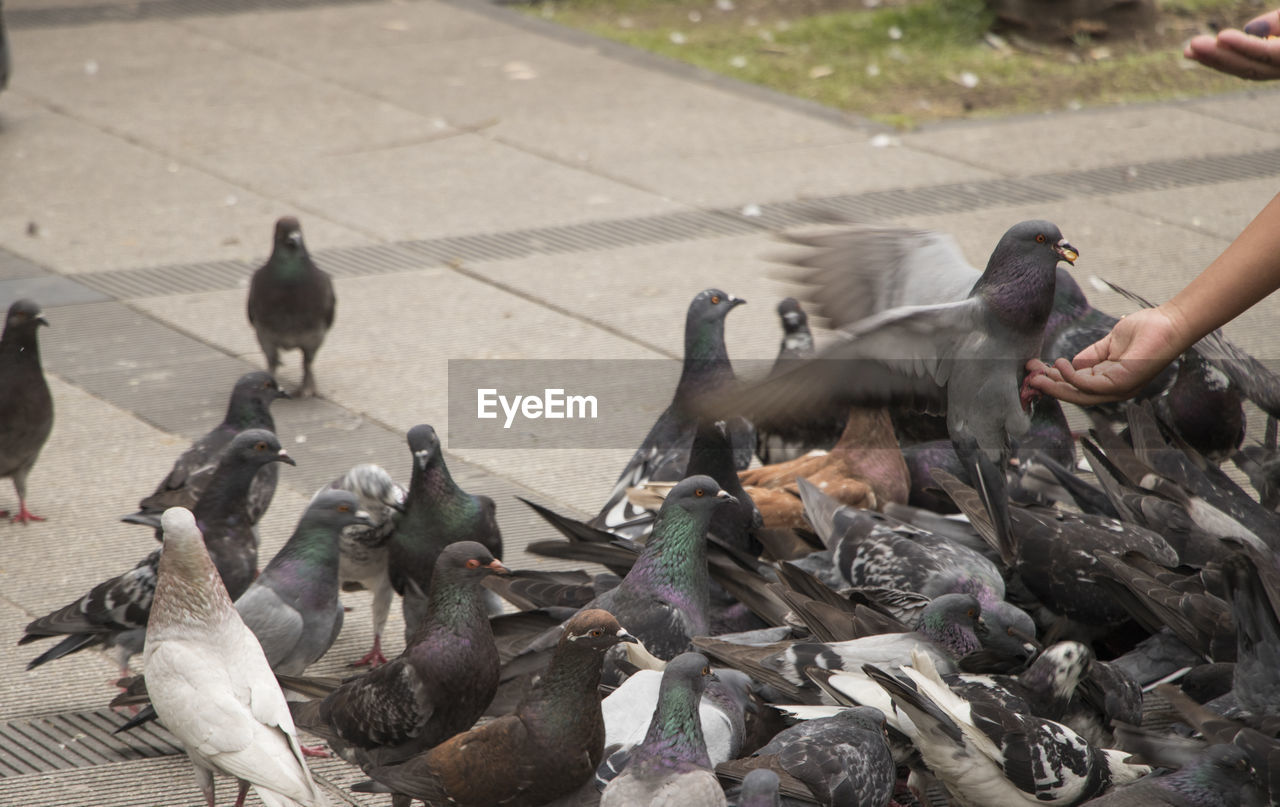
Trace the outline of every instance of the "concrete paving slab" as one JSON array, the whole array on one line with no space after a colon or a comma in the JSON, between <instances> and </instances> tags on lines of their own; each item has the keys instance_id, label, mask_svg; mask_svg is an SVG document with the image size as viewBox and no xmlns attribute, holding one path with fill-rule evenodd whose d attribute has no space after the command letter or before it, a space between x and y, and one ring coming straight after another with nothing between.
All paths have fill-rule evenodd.
<instances>
[{"instance_id":1,"label":"concrete paving slab","mask_svg":"<svg viewBox=\"0 0 1280 807\"><path fill-rule=\"evenodd\" d=\"M15 299L28 298L38 301L43 308L104 301L110 298L102 293L84 286L68 278L59 276L45 275L41 276L6 279L0 279L0 310L6 310Z\"/></svg>"},{"instance_id":2,"label":"concrete paving slab","mask_svg":"<svg viewBox=\"0 0 1280 807\"><path fill-rule=\"evenodd\" d=\"M209 196L200 201L182 204L162 204L131 198L116 204L86 201L80 202L31 203L26 215L0 217L0 244L34 261L57 267L60 272L75 274L142 266L153 266L232 259L263 259L269 254L274 221L280 216L300 213L297 205L241 190L229 194ZM356 229L333 222L318 213L301 213L305 235L310 245L368 244L372 239ZM28 235L30 222L35 222L37 235Z\"/></svg>"},{"instance_id":3,"label":"concrete paving slab","mask_svg":"<svg viewBox=\"0 0 1280 807\"><path fill-rule=\"evenodd\" d=\"M297 199L300 205L334 219L348 221L364 230L388 239L407 240L494 230L498 231L571 222L669 212L680 207L656 195L474 135L461 135L422 144L344 155L313 162L314 173L298 171L270 183L278 194ZM499 194L476 192L481 188L502 188Z\"/></svg>"},{"instance_id":4,"label":"concrete paving slab","mask_svg":"<svg viewBox=\"0 0 1280 807\"><path fill-rule=\"evenodd\" d=\"M901 136L904 145L955 158L1008 175L1027 174L1136 163L1182 156L1239 153L1280 146L1277 134L1216 120L1176 106L1150 106L1134 108L1118 107L986 123L968 122L962 125L942 125Z\"/></svg>"},{"instance_id":5,"label":"concrete paving slab","mask_svg":"<svg viewBox=\"0 0 1280 807\"><path fill-rule=\"evenodd\" d=\"M121 200L121 189L129 187L129 196L159 205L194 203L209 200L221 201L244 193L244 189L68 116L33 104L5 116L5 134L0 141L0 170L5 178L6 192L0 196L0 217L25 217L39 221L41 209L62 204L91 204L108 211ZM58 159L44 159L49 154L58 154Z\"/></svg>"},{"instance_id":6,"label":"concrete paving slab","mask_svg":"<svg viewBox=\"0 0 1280 807\"><path fill-rule=\"evenodd\" d=\"M1280 90L1260 85L1258 89L1222 97L1211 97L1188 102L1187 109L1207 116L1216 121L1226 120L1242 125L1274 132L1280 132Z\"/></svg>"},{"instance_id":7,"label":"concrete paving slab","mask_svg":"<svg viewBox=\"0 0 1280 807\"><path fill-rule=\"evenodd\" d=\"M676 154L613 163L609 169L611 175L625 177L636 184L692 204L708 206L740 204L746 201L778 201L995 178L995 174L954 160L899 147L879 147L865 142L685 156Z\"/></svg>"},{"instance_id":8,"label":"concrete paving slab","mask_svg":"<svg viewBox=\"0 0 1280 807\"><path fill-rule=\"evenodd\" d=\"M363 58L360 50L311 55L311 70L428 115L463 126L497 120L490 134L510 143L574 163L587 163L607 169L613 160L646 156L712 154L770 147L840 143L865 140L864 132L783 111L778 107L606 58L585 47L510 32L505 35L436 44L429 48L407 45L383 49L380 59ZM596 76L592 82L575 81L585 70ZM732 128L719 125L725 120L734 120Z\"/></svg>"},{"instance_id":9,"label":"concrete paving slab","mask_svg":"<svg viewBox=\"0 0 1280 807\"><path fill-rule=\"evenodd\" d=\"M407 45L428 45L499 35L509 32L509 28L488 18L443 3L403 2L375 2L297 10L271 10L228 16L206 16L183 19L177 24L211 38L234 43L238 47L269 58L306 65L316 64L316 56L343 50L370 50L371 54L392 47Z\"/></svg>"},{"instance_id":10,"label":"concrete paving slab","mask_svg":"<svg viewBox=\"0 0 1280 807\"><path fill-rule=\"evenodd\" d=\"M1244 227L1277 194L1277 184L1274 179L1259 179L1254 181L1236 182L1189 188L1114 195L1107 200L1109 204L1146 217L1154 217L1171 224L1204 230L1217 237L1229 240L1234 239Z\"/></svg>"},{"instance_id":11,"label":"concrete paving slab","mask_svg":"<svg viewBox=\"0 0 1280 807\"><path fill-rule=\"evenodd\" d=\"M0 248L0 279L6 282L38 278L48 274L44 268L10 251Z\"/></svg>"}]
</instances>

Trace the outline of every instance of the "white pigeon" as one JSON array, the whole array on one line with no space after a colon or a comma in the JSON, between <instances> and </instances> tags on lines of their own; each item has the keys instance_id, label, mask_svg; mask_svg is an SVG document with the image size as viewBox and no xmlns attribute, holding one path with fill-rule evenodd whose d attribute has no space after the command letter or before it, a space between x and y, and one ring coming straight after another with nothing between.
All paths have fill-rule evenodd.
<instances>
[{"instance_id":1,"label":"white pigeon","mask_svg":"<svg viewBox=\"0 0 1280 807\"><path fill-rule=\"evenodd\" d=\"M257 639L239 617L210 558L192 513L176 506L163 513L164 542L143 654L148 693L161 722L184 746L194 766L196 779L210 807L214 805L214 770L228 774L239 780L241 800L251 784L266 807L317 807L328 804L305 765L288 706Z\"/></svg>"}]
</instances>

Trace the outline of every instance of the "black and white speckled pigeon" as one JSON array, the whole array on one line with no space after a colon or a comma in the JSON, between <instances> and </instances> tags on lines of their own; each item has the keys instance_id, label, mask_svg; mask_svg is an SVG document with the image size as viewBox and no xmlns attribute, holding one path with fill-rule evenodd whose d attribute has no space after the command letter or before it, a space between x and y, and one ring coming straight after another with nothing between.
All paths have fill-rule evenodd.
<instances>
[{"instance_id":1,"label":"black and white speckled pigeon","mask_svg":"<svg viewBox=\"0 0 1280 807\"><path fill-rule=\"evenodd\" d=\"M159 520L166 508L178 506L194 509L221 458L236 435L248 429L262 429L275 432L274 420L270 412L270 403L280 398L288 398L270 374L262 371L256 371L241 376L233 387L225 417L219 425L197 440L175 461L173 467L151 495L141 500L138 512L122 517L122 521L155 527L158 541L161 537ZM279 470L277 465L269 464L258 471L250 493L249 513L253 523L257 523L268 508L276 488Z\"/></svg>"},{"instance_id":2,"label":"black and white speckled pigeon","mask_svg":"<svg viewBox=\"0 0 1280 807\"><path fill-rule=\"evenodd\" d=\"M498 654L485 610L481 582L486 576L507 571L484 546L468 540L451 544L439 555L429 593L427 612L401 656L360 676L349 679L323 699L292 704L294 717L299 726L329 741L336 751L364 767L397 764L474 725L492 698L498 682Z\"/></svg>"},{"instance_id":3,"label":"black and white speckled pigeon","mask_svg":"<svg viewBox=\"0 0 1280 807\"><path fill-rule=\"evenodd\" d=\"M485 546L495 559L502 558L502 538L495 514L495 504L490 497L467 493L453 479L446 464L439 438L430 425L418 425L408 431L407 442L413 457L413 469L404 511L388 544L388 568L392 587L402 596L406 641L410 639L426 612L435 560L448 545L458 541L475 541Z\"/></svg>"},{"instance_id":4,"label":"black and white speckled pigeon","mask_svg":"<svg viewBox=\"0 0 1280 807\"><path fill-rule=\"evenodd\" d=\"M267 807L319 807L328 803L307 770L285 698L254 634L242 623L216 571L191 513L183 508L172 508L161 518L165 535L144 656L149 696L160 719L186 750L194 766L196 778L208 804L214 804L214 771L233 775L240 783L239 804L252 785Z\"/></svg>"},{"instance_id":5,"label":"black and white speckled pigeon","mask_svg":"<svg viewBox=\"0 0 1280 807\"><path fill-rule=\"evenodd\" d=\"M400 765L366 769L375 782L356 784L354 791L399 793L392 805L407 807L410 796L430 804L448 804L460 807L536 807L576 791L590 780L604 752L604 723L601 715L599 689L602 661L605 652L620 642L635 642L610 613L591 608L574 616L567 624L548 668L513 714L503 716L458 735Z\"/></svg>"},{"instance_id":6,"label":"black and white speckled pigeon","mask_svg":"<svg viewBox=\"0 0 1280 807\"><path fill-rule=\"evenodd\" d=\"M18 509L11 520L24 524L45 519L31 513L26 506L27 478L52 430L54 412L52 397L41 366L37 333L39 326L48 324L37 304L29 299L19 299L9 307L0 343L0 478L11 478L18 498ZM10 516L8 511L0 510L0 517Z\"/></svg>"},{"instance_id":7,"label":"black and white speckled pigeon","mask_svg":"<svg viewBox=\"0 0 1280 807\"><path fill-rule=\"evenodd\" d=\"M1064 724L1016 713L992 703L970 702L951 691L923 657L912 667L899 668L906 677L901 680L870 664L862 670L885 689L907 721L887 714L891 725L908 735L928 769L943 783L959 807L989 807L993 805L1046 804L1079 805L1113 787L1133 782L1150 772L1150 766L1128 763L1126 752L1095 748Z\"/></svg>"},{"instance_id":8,"label":"black and white speckled pigeon","mask_svg":"<svg viewBox=\"0 0 1280 807\"><path fill-rule=\"evenodd\" d=\"M257 574L257 540L247 513L248 493L256 472L265 464L275 462L295 464L270 431L249 430L237 435L228 449L193 512L208 551L230 596L237 598L243 594ZM160 553L158 549L126 573L99 584L79 599L29 624L19 645L56 635L67 637L28 664L29 669L84 648L101 645L119 648L121 667L142 648L147 620L150 611Z\"/></svg>"},{"instance_id":9,"label":"black and white speckled pigeon","mask_svg":"<svg viewBox=\"0 0 1280 807\"><path fill-rule=\"evenodd\" d=\"M875 297L860 299L848 293L854 287L866 294L864 278L882 274L908 282L908 267L938 262L930 282L940 288L949 268L969 266L947 236L910 230L875 230L866 251L845 256L861 262L860 267L832 277L815 296L822 298L821 310L841 328L838 341L814 358L720 400L725 410L742 412L765 427L809 417L834 400L853 406L897 405L946 416L948 433L966 468L981 481L985 497L996 511L993 520L1001 536L1009 533L1004 468L1012 442L1030 429L1027 406L1033 393L1023 382L1026 362L1039 356L1045 323L1052 309L1057 262L1076 260L1077 252L1050 221L1025 221L1011 227L998 242L983 273L972 284L968 295L959 301L881 309Z\"/></svg>"},{"instance_id":10,"label":"black and white speckled pigeon","mask_svg":"<svg viewBox=\"0 0 1280 807\"><path fill-rule=\"evenodd\" d=\"M371 527L371 523L354 495L346 491L333 490L320 493L309 504L290 538L234 604L242 619L258 638L273 672L289 675L298 675L327 651L337 637L343 622L343 608L338 598L339 540L344 529L351 526Z\"/></svg>"},{"instance_id":11,"label":"black and white speckled pigeon","mask_svg":"<svg viewBox=\"0 0 1280 807\"><path fill-rule=\"evenodd\" d=\"M698 653L684 653L671 660L664 671L656 705L644 741L632 749L629 764L604 788L600 807L660 807L664 805L696 805L700 807L725 807L727 800L712 770L699 717L699 703L707 684L715 678L706 658Z\"/></svg>"},{"instance_id":12,"label":"black and white speckled pigeon","mask_svg":"<svg viewBox=\"0 0 1280 807\"><path fill-rule=\"evenodd\" d=\"M1245 789L1255 781L1255 770L1245 749L1232 745L1217 744L1207 747L1194 761L1176 771L1160 776L1149 777L1124 787L1118 788L1088 803L1096 807L1239 807L1243 803Z\"/></svg>"},{"instance_id":13,"label":"black and white speckled pigeon","mask_svg":"<svg viewBox=\"0 0 1280 807\"><path fill-rule=\"evenodd\" d=\"M744 645L714 637L698 637L693 641L696 647L726 665L742 670L756 680L769 685L796 702L815 702L817 694L805 670L809 667L831 670L856 670L868 663L891 666L910 663L913 653L924 653L946 672L955 672L957 659L981 649L979 634L981 624L980 605L971 594L947 594L932 600L924 610L918 628L913 632L878 634L841 642L823 643L793 641L763 646Z\"/></svg>"},{"instance_id":14,"label":"black and white speckled pigeon","mask_svg":"<svg viewBox=\"0 0 1280 807\"><path fill-rule=\"evenodd\" d=\"M1005 601L1005 583L1000 569L986 556L946 537L875 512L849 508L832 509L817 490L803 480L798 484L808 517L823 524L818 532L827 534L835 565L847 582L857 588L877 588L913 592L932 598L951 593L971 593L978 601L989 632L982 642L989 650L1011 660L1026 660L1036 652L1034 622L1024 611Z\"/></svg>"},{"instance_id":15,"label":"black and white speckled pigeon","mask_svg":"<svg viewBox=\"0 0 1280 807\"><path fill-rule=\"evenodd\" d=\"M816 417L805 423L782 432L774 432L758 429L756 435L756 454L765 465L793 460L813 450L828 450L841 438L847 418L847 409L837 406L823 416ZM796 361L808 359L815 355L815 343L809 328L807 315L796 298L787 297L776 306L784 333L773 371L778 372Z\"/></svg>"},{"instance_id":16,"label":"black and white speckled pigeon","mask_svg":"<svg viewBox=\"0 0 1280 807\"><path fill-rule=\"evenodd\" d=\"M859 706L845 709L830 717L804 721L783 731L749 757L720 767L716 772L741 777L744 770L762 766L792 777L805 785L819 804L835 807L886 807L892 799L896 777L896 766L885 735L886 725L884 712L874 707Z\"/></svg>"},{"instance_id":17,"label":"black and white speckled pigeon","mask_svg":"<svg viewBox=\"0 0 1280 807\"><path fill-rule=\"evenodd\" d=\"M316 497L329 490L347 490L356 496L361 510L367 513L372 523L368 525L350 525L343 530L340 543L339 580L344 590L367 589L374 595L371 610L374 636L373 645L367 654L354 662L352 666L376 666L387 661L381 650L381 637L388 615L394 591L390 579L388 567L388 542L396 527L399 515L404 509L407 491L393 480L386 470L375 464L361 464L354 467L317 492Z\"/></svg>"},{"instance_id":18,"label":"black and white speckled pigeon","mask_svg":"<svg viewBox=\"0 0 1280 807\"><path fill-rule=\"evenodd\" d=\"M279 351L297 348L302 351L304 376L297 395L308 398L317 392L311 364L334 321L336 300L332 279L313 262L304 244L299 221L293 217L284 217L276 221L272 252L267 262L255 272L251 280L247 306L248 317L267 360L270 373L274 376L280 364Z\"/></svg>"},{"instance_id":19,"label":"black and white speckled pigeon","mask_svg":"<svg viewBox=\"0 0 1280 807\"><path fill-rule=\"evenodd\" d=\"M606 748L618 747L602 764L597 773L597 781L603 786L626 767L634 747L645 740L658 700L663 672L656 670L643 669L635 672L602 702L606 731ZM708 755L713 766L737 757L742 748L745 732L745 711L749 700L751 681L745 673L730 669L718 669L717 679L709 683L699 705L700 720Z\"/></svg>"},{"instance_id":20,"label":"black and white speckled pigeon","mask_svg":"<svg viewBox=\"0 0 1280 807\"><path fill-rule=\"evenodd\" d=\"M686 320L683 368L672 402L659 417L619 477L607 501L598 515L589 522L591 526L620 532L627 537L637 537L635 530L625 525L648 512L634 506L627 497L627 490L650 482L678 481L686 476L690 451L699 420L695 402L732 384L734 375L724 340L724 321L729 312L746 301L716 289L707 289L696 295L689 307ZM739 468L746 468L754 451L754 432L744 420L740 422L731 440Z\"/></svg>"}]
</instances>

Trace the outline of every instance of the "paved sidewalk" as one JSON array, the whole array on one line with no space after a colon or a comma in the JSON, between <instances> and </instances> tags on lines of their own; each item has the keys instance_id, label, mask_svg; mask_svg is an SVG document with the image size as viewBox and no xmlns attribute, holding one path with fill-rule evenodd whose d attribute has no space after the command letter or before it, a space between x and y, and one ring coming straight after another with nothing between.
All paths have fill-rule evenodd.
<instances>
[{"instance_id":1,"label":"paved sidewalk","mask_svg":"<svg viewBox=\"0 0 1280 807\"><path fill-rule=\"evenodd\" d=\"M680 355L685 305L696 291L715 284L752 302L727 322L733 358L772 358L778 339L773 231L838 216L942 228L956 233L972 261L981 263L1005 227L1023 217L1052 218L1082 251L1077 276L1100 275L1162 300L1204 267L1280 188L1280 92L1266 90L1204 100L939 125L902 135L475 2L326 0L7 0L15 73L0 100L0 309L20 295L37 298L53 325L40 335L57 407L56 429L30 480L30 506L48 522L0 528L0 701L0 805L200 805L189 767L158 730L122 740L108 734L122 720L105 709L116 667L104 654L83 653L27 673L31 648L12 649L26 623L125 569L152 548L150 533L116 521L153 487L188 441L219 420L233 379L263 361L243 315L247 276L266 257L274 218L296 213L317 261L337 277L338 321L316 363L323 400L281 402L274 408L283 440L295 458L262 525L264 563L284 541L312 490L358 461L378 461L406 482L410 468L403 432L421 421L446 429L446 361L463 358L670 358ZM548 533L512 495L531 497L565 511L595 512L629 453L625 450L480 450L450 446L450 465L464 486L495 496L512 566L552 568L520 548ZM315 671L335 675L370 642L367 595L359 594L339 642ZM1234 322L1228 334L1263 358L1280 355L1274 301ZM345 803L384 803L344 790L360 774L333 760L315 767ZM401 647L398 606L386 633L392 653ZM1115 296L1090 292L1104 310L1129 311ZM8 481L0 483L0 507L15 503ZM291 355L283 379L296 385L299 367Z\"/></svg>"}]
</instances>

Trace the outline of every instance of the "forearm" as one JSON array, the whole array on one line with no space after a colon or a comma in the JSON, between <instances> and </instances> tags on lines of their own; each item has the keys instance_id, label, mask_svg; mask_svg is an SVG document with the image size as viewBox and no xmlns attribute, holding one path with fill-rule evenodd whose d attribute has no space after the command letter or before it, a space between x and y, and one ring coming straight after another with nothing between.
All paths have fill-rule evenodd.
<instances>
[{"instance_id":1,"label":"forearm","mask_svg":"<svg viewBox=\"0 0 1280 807\"><path fill-rule=\"evenodd\" d=\"M1182 337L1177 352L1183 351L1206 334L1220 327L1280 287L1280 195L1276 195L1216 260L1162 307L1175 322Z\"/></svg>"}]
</instances>

